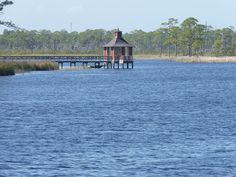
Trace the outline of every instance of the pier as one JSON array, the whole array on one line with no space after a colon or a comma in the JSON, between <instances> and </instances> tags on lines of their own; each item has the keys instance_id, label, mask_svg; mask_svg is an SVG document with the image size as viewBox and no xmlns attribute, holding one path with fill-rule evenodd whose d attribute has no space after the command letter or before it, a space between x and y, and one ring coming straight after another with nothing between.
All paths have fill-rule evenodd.
<instances>
[{"instance_id":1,"label":"pier","mask_svg":"<svg viewBox=\"0 0 236 177\"><path fill-rule=\"evenodd\" d=\"M70 68L71 67L82 66L86 66L94 68L116 69L133 69L133 58L126 56L113 59L109 57L103 56L0 56L0 61L3 62L24 62L22 61L31 62L56 62L59 64L59 68L62 69L66 63L69 63Z\"/></svg>"}]
</instances>

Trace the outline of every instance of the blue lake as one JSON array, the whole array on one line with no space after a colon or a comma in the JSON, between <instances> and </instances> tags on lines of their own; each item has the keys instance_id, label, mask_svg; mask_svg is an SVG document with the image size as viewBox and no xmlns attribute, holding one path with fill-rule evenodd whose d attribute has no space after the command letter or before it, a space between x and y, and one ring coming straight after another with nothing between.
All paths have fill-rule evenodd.
<instances>
[{"instance_id":1,"label":"blue lake","mask_svg":"<svg viewBox=\"0 0 236 177\"><path fill-rule=\"evenodd\" d=\"M172 176L236 176L236 64L189 64L149 60L145 61L136 61L134 70L110 70L102 69L96 70L35 72L0 78L0 177L25 176L66 176L107 177L136 176L141 177Z\"/></svg>"}]
</instances>

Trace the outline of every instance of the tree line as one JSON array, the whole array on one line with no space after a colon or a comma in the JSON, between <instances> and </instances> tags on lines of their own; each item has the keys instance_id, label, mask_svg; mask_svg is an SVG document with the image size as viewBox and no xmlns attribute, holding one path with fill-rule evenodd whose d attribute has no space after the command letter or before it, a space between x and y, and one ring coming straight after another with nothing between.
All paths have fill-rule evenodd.
<instances>
[{"instance_id":1,"label":"tree line","mask_svg":"<svg viewBox=\"0 0 236 177\"><path fill-rule=\"evenodd\" d=\"M233 27L229 27L221 29L216 29L206 24L200 24L196 18L191 17L186 19L180 24L177 19L173 18L168 19L167 21L162 23L160 28L154 31L146 32L142 30L135 30L129 33L124 33L124 38L132 44L135 45L135 49L136 53L154 54L174 56L210 55L219 56L227 55L228 56L232 56L236 55L236 33ZM54 32L47 30L38 31L34 30L29 31L20 29L16 29L14 30L4 30L3 34L0 35L0 50L4 52L12 51L15 52L31 52L56 53L60 52L71 53L101 53L103 45L110 41L113 37L113 31L108 31L101 29L91 30L87 30L83 32L72 32L70 33L64 30Z\"/></svg>"}]
</instances>

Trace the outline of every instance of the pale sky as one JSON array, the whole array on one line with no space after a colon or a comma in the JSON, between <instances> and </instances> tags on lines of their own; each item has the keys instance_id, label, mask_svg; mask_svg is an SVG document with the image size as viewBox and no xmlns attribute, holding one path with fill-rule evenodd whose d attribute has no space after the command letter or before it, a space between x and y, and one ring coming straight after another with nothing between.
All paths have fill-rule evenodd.
<instances>
[{"instance_id":1,"label":"pale sky","mask_svg":"<svg viewBox=\"0 0 236 177\"><path fill-rule=\"evenodd\" d=\"M19 26L28 30L37 29L37 30L46 29L54 31L64 29L70 32L70 23L72 23L73 31L83 31L87 29L101 29L111 30L118 27L125 32L129 32L137 29L141 29L148 32L158 29L161 23L166 21L171 17L176 18L181 22L188 17L195 17L203 24L207 23L215 28L220 28L232 26L236 27L236 0L116 0L118 1L110 0L13 0L14 5L6 7L4 14L0 14L0 18L4 20L8 20L12 21ZM0 32L4 29L1 25Z\"/></svg>"}]
</instances>

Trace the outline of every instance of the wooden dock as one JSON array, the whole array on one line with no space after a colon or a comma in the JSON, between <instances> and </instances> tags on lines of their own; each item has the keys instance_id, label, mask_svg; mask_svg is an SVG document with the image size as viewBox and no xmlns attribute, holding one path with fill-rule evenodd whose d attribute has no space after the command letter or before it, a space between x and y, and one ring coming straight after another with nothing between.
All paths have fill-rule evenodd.
<instances>
[{"instance_id":1,"label":"wooden dock","mask_svg":"<svg viewBox=\"0 0 236 177\"><path fill-rule=\"evenodd\" d=\"M33 62L46 62L48 61L53 62L57 62L59 65L59 69L63 69L65 63L69 63L70 68L71 67L75 67L80 65L84 66L88 66L96 68L116 69L121 69L119 68L126 69L133 69L134 65L133 64L133 58L127 57L118 58L114 59L111 59L111 57L97 56L0 56L0 61L3 62L20 62L24 61Z\"/></svg>"}]
</instances>

